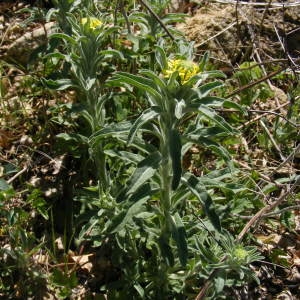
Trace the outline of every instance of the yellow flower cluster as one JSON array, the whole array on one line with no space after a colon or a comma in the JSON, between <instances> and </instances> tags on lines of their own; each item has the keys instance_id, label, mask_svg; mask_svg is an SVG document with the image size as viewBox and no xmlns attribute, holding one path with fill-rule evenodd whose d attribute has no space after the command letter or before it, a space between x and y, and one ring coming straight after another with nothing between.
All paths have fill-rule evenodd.
<instances>
[{"instance_id":1,"label":"yellow flower cluster","mask_svg":"<svg viewBox=\"0 0 300 300\"><path fill-rule=\"evenodd\" d=\"M103 24L99 19L92 17L88 18L82 18L81 20L81 24L84 25L88 23L89 21L89 25L90 29L95 30L95 29Z\"/></svg>"},{"instance_id":2,"label":"yellow flower cluster","mask_svg":"<svg viewBox=\"0 0 300 300\"><path fill-rule=\"evenodd\" d=\"M163 71L163 75L167 78L168 78L176 71L178 71L182 83L183 83L187 82L190 78L200 72L199 67L196 63L192 62L194 61L179 59L172 59L168 61L168 67L167 69Z\"/></svg>"},{"instance_id":3,"label":"yellow flower cluster","mask_svg":"<svg viewBox=\"0 0 300 300\"><path fill-rule=\"evenodd\" d=\"M248 251L243 248L242 246L238 246L234 251L234 254L236 258L240 261L241 261L245 260L248 255Z\"/></svg>"}]
</instances>

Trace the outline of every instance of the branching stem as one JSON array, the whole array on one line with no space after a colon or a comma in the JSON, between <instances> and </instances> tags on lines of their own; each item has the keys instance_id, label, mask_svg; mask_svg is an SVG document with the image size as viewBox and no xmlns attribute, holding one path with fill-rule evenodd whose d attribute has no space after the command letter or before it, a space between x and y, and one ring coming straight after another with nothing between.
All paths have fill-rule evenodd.
<instances>
[{"instance_id":1,"label":"branching stem","mask_svg":"<svg viewBox=\"0 0 300 300\"><path fill-rule=\"evenodd\" d=\"M149 5L145 0L139 0L139 1L150 13L157 21L165 31L168 36L174 41L175 39L171 33L159 17L152 9Z\"/></svg>"}]
</instances>

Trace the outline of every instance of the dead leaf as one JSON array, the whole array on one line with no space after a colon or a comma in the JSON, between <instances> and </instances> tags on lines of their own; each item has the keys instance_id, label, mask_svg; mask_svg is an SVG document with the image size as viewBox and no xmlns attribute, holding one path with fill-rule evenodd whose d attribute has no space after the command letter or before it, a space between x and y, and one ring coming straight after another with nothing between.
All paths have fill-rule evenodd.
<instances>
[{"instance_id":1,"label":"dead leaf","mask_svg":"<svg viewBox=\"0 0 300 300\"><path fill-rule=\"evenodd\" d=\"M85 270L90 273L93 267L92 259L94 256L94 254L87 254L85 255L73 256L70 258L75 264L79 266L80 269Z\"/></svg>"},{"instance_id":2,"label":"dead leaf","mask_svg":"<svg viewBox=\"0 0 300 300\"><path fill-rule=\"evenodd\" d=\"M267 236L265 235L255 235L255 236L258 240L260 243L265 244L278 244L279 240L280 242L281 237L282 236L274 233Z\"/></svg>"},{"instance_id":3,"label":"dead leaf","mask_svg":"<svg viewBox=\"0 0 300 300\"><path fill-rule=\"evenodd\" d=\"M61 237L59 237L55 240L55 244L58 250L64 250L64 247L63 242Z\"/></svg>"}]
</instances>

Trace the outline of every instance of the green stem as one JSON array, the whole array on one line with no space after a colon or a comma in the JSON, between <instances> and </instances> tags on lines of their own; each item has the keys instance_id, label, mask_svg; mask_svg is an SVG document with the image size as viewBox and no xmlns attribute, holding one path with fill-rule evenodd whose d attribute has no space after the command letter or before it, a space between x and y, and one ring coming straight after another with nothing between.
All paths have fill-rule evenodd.
<instances>
[{"instance_id":1,"label":"green stem","mask_svg":"<svg viewBox=\"0 0 300 300\"><path fill-rule=\"evenodd\" d=\"M104 155L102 144L100 144L97 149L96 154L95 152L96 168L97 168L99 184L102 192L103 192L107 191L108 187L108 180L106 166L105 153Z\"/></svg>"},{"instance_id":2,"label":"green stem","mask_svg":"<svg viewBox=\"0 0 300 300\"><path fill-rule=\"evenodd\" d=\"M163 159L161 165L160 169L161 181L161 197L160 202L163 213L163 217L161 223L161 237L164 241L164 243L169 244L171 233L170 223L169 221L171 217L170 215L171 205L171 178L170 174L171 166L170 160L168 143L168 139L163 139L161 146L161 151ZM168 272L169 266L165 259L162 259L160 263L160 287L158 290L159 298L164 297L167 295L169 287ZM167 135L164 136L167 137Z\"/></svg>"},{"instance_id":3,"label":"green stem","mask_svg":"<svg viewBox=\"0 0 300 300\"><path fill-rule=\"evenodd\" d=\"M100 108L97 104L98 99L97 94L101 90L96 88L96 90L92 90L88 91L86 95L88 110L92 118L90 125L91 134L95 133L96 131L100 129L104 126L105 112L103 111L100 112L96 111ZM101 141L100 141L93 153L93 158L95 162L97 175L96 175L98 180L101 193L107 191L108 187L108 179L106 167L106 162L105 155L103 149L103 145Z\"/></svg>"},{"instance_id":4,"label":"green stem","mask_svg":"<svg viewBox=\"0 0 300 300\"><path fill-rule=\"evenodd\" d=\"M164 130L163 138L161 142L161 150L162 158L163 158L160 170L161 176L161 201L163 212L166 218L170 215L171 203L171 170L172 169L170 156L169 145L169 141L167 129L163 128Z\"/></svg>"}]
</instances>

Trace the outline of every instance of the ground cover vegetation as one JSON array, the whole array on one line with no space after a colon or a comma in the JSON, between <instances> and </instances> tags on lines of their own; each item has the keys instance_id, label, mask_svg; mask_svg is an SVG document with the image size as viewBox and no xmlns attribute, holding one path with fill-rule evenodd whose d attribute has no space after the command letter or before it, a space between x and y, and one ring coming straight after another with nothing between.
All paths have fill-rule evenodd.
<instances>
[{"instance_id":1,"label":"ground cover vegetation","mask_svg":"<svg viewBox=\"0 0 300 300\"><path fill-rule=\"evenodd\" d=\"M299 52L285 48L280 57L270 61L258 60L256 44L244 51L230 72L220 65L220 61L210 57L211 51L199 51L179 27L195 9L204 9L208 4L189 1L55 0L51 2L38 1L28 4L3 3L0 73L1 112L0 145L0 298L7 299L257 299L264 297L272 299L295 299L299 293L300 241L299 188L299 111L300 99L299 70ZM5 25L10 18L21 18L18 24ZM272 5L271 0L262 13L264 19ZM7 42L7 36L20 35L14 42Z\"/></svg>"}]
</instances>

